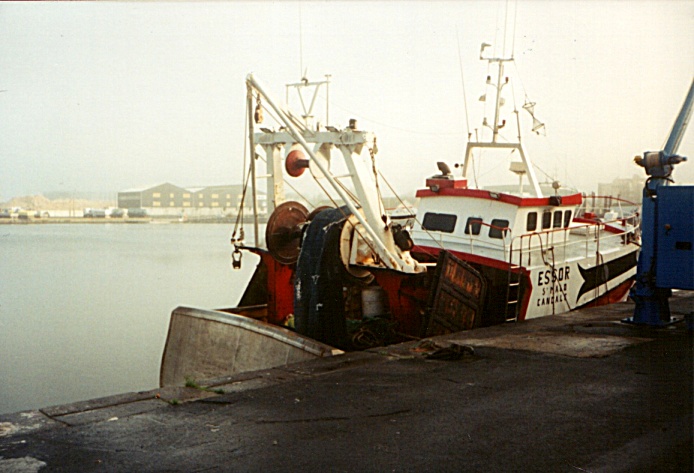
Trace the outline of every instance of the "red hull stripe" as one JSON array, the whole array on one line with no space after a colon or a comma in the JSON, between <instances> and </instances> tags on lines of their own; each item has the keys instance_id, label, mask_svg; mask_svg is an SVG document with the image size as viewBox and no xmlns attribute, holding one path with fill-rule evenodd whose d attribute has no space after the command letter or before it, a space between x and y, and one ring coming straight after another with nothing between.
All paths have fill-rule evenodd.
<instances>
[{"instance_id":1,"label":"red hull stripe","mask_svg":"<svg viewBox=\"0 0 694 473\"><path fill-rule=\"evenodd\" d=\"M578 309L589 307L594 307L611 304L624 301L630 289L634 282L633 278L630 278L608 292L597 298L577 308Z\"/></svg>"},{"instance_id":2,"label":"red hull stripe","mask_svg":"<svg viewBox=\"0 0 694 473\"><path fill-rule=\"evenodd\" d=\"M440 188L437 193L429 189L421 189L416 192L416 198L443 196L468 197L498 201L522 207L550 206L549 197L537 198L524 198L508 194L491 192L486 190L453 188ZM569 205L579 205L583 202L581 193L564 196L562 196L562 206Z\"/></svg>"},{"instance_id":3,"label":"red hull stripe","mask_svg":"<svg viewBox=\"0 0 694 473\"><path fill-rule=\"evenodd\" d=\"M474 263L503 270L508 271L510 264L500 260L472 254L451 250L449 251L458 258L469 263ZM441 250L440 248L415 245L415 246L411 251L412 255L417 253L431 255L436 257Z\"/></svg>"}]
</instances>

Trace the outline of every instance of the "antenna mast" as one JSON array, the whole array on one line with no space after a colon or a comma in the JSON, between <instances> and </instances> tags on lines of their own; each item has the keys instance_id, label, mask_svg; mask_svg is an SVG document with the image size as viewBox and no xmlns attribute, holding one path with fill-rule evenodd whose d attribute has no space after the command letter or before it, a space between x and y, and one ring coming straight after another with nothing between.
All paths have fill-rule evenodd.
<instances>
[{"instance_id":1,"label":"antenna mast","mask_svg":"<svg viewBox=\"0 0 694 473\"><path fill-rule=\"evenodd\" d=\"M303 57L303 36L302 17L302 13L301 2L299 2L299 34L300 62L300 78L304 78Z\"/></svg>"}]
</instances>

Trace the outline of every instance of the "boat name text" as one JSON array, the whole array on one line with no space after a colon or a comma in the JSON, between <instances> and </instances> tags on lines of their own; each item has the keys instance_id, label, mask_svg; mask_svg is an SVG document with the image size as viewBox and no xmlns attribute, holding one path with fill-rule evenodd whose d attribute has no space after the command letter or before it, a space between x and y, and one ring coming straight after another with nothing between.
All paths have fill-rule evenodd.
<instances>
[{"instance_id":1,"label":"boat name text","mask_svg":"<svg viewBox=\"0 0 694 473\"><path fill-rule=\"evenodd\" d=\"M549 270L539 272L537 282L538 286L549 285L550 283L554 283L570 279L570 266L566 266L558 269L556 268Z\"/></svg>"}]
</instances>

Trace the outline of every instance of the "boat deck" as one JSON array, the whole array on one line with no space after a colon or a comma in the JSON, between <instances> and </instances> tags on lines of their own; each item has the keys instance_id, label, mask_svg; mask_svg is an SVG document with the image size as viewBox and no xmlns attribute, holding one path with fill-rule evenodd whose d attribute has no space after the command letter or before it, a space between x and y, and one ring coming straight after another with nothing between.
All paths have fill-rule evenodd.
<instances>
[{"instance_id":1,"label":"boat deck","mask_svg":"<svg viewBox=\"0 0 694 473\"><path fill-rule=\"evenodd\" d=\"M0 416L0 471L514 471L662 471L685 472L693 470L692 412L693 336L683 323L659 329L622 324L618 321L632 314L633 304L622 303L514 324L508 324L246 374L199 384L223 390L223 394L196 388L167 388ZM677 291L670 301L673 316L694 315L694 291Z\"/></svg>"}]
</instances>

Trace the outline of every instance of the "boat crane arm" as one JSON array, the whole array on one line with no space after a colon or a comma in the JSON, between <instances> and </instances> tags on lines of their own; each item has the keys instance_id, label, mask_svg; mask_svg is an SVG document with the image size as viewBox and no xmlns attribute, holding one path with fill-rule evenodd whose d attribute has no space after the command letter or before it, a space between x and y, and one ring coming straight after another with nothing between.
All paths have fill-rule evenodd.
<instances>
[{"instance_id":1,"label":"boat crane arm","mask_svg":"<svg viewBox=\"0 0 694 473\"><path fill-rule=\"evenodd\" d=\"M635 163L645 168L647 174L657 178L667 178L671 173L674 165L687 160L687 158L676 154L682 139L689 123L694 105L694 79L693 79L688 93L667 140L665 147L662 151L652 151L644 153L643 157L637 155L634 159Z\"/></svg>"},{"instance_id":2,"label":"boat crane arm","mask_svg":"<svg viewBox=\"0 0 694 473\"><path fill-rule=\"evenodd\" d=\"M682 108L674 124L667 142L664 149L664 153L668 156L674 155L677 151L689 123L691 116L694 103L694 78Z\"/></svg>"},{"instance_id":3,"label":"boat crane arm","mask_svg":"<svg viewBox=\"0 0 694 473\"><path fill-rule=\"evenodd\" d=\"M358 169L353 158L361 152L361 147L366 141L364 133L328 132L326 139L311 139L316 145L322 156L318 157L305 138L303 133L298 130L288 112L277 105L254 76L249 74L246 80L248 85L257 91L274 111L285 126L291 138L299 144L309 156L311 160L311 164L316 166L331 186L337 193L367 233L371 244L380 260L387 268L408 273L417 273L422 272L426 269L410 257L408 252L400 251L394 241L394 237L389 217L384 219L379 211L382 206L381 198L369 192L368 186L362 180ZM323 154L326 145L334 145L338 147L344 156L351 175L363 214L356 204L339 184L328 168L326 158ZM310 132L314 137L322 133ZM329 139L334 135L336 139Z\"/></svg>"}]
</instances>

